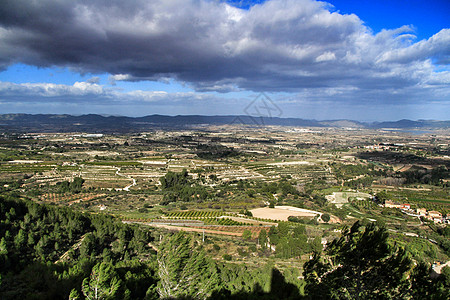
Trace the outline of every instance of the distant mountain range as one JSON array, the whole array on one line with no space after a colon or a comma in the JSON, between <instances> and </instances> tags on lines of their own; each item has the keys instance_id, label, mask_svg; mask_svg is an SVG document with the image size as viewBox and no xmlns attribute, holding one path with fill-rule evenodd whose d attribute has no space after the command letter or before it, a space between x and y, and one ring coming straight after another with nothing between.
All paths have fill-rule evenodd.
<instances>
[{"instance_id":1,"label":"distant mountain range","mask_svg":"<svg viewBox=\"0 0 450 300\"><path fill-rule=\"evenodd\" d=\"M403 120L388 122L374 122L370 123L347 120L329 120L321 121L296 118L260 117L253 117L245 115L233 116L212 116L190 115L171 116L159 115L151 115L143 117L105 116L94 114L76 116L64 114L60 115L54 114L4 114L0 116L0 129L9 131L64 132L136 132L158 128L185 128L190 126L207 125L243 125L256 127L267 125L308 127L364 128L381 129L379 128L404 129L431 129L450 128L450 121L419 120L415 121L409 120Z\"/></svg>"}]
</instances>

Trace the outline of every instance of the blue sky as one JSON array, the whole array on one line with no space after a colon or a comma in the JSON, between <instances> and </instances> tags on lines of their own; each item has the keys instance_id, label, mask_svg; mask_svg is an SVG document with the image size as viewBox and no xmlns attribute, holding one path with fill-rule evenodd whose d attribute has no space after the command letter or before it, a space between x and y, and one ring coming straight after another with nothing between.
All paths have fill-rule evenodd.
<instances>
[{"instance_id":1,"label":"blue sky","mask_svg":"<svg viewBox=\"0 0 450 300\"><path fill-rule=\"evenodd\" d=\"M348 14L353 13L359 16L365 23L368 26L376 32L386 29L391 29L400 27L404 25L412 25L415 29L415 34L418 40L426 39L438 32L443 28L449 28L450 24L449 18L450 12L450 1L446 0L432 0L428 1L424 0L360 0L356 1L342 0L330 0L329 2L334 5L336 9L342 13Z\"/></svg>"},{"instance_id":2,"label":"blue sky","mask_svg":"<svg viewBox=\"0 0 450 300\"><path fill-rule=\"evenodd\" d=\"M93 113L136 116L155 114L201 114L206 115L245 114L245 108L261 93L266 94L281 111L280 116L310 119L351 119L363 121L409 119L450 119L450 0L401 0L355 1L333 0L322 2L311 0L223 1L192 0L154 1L137 0L129 1L40 1L4 0L0 4L0 113L61 113L80 114Z\"/></svg>"}]
</instances>

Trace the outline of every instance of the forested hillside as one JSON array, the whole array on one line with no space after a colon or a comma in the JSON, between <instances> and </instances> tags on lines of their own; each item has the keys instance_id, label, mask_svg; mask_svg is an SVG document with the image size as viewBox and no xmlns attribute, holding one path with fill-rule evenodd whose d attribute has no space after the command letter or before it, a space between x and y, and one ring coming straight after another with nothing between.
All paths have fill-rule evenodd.
<instances>
[{"instance_id":1,"label":"forested hillside","mask_svg":"<svg viewBox=\"0 0 450 300\"><path fill-rule=\"evenodd\" d=\"M0 254L2 279L0 289L1 299L68 299L69 293L83 295L88 299L92 299L93 285L97 278L101 281L97 289L97 299L103 299L100 294L113 296L118 299L123 298L137 299L145 297L147 290L151 292L156 283L151 252L148 244L152 239L149 233L136 227L122 224L119 220L105 215L91 215L73 211L67 208L37 204L31 201L17 200L14 196L2 197L0 204L1 218L0 236Z\"/></svg>"},{"instance_id":2,"label":"forested hillside","mask_svg":"<svg viewBox=\"0 0 450 300\"><path fill-rule=\"evenodd\" d=\"M10 195L2 197L0 201L1 222L0 229L1 238L0 245L1 275L0 295L2 299L145 299L172 298L192 298L196 299L237 297L245 299L251 294L274 299L278 297L271 286L276 285L282 287L287 297L297 298L299 292L296 286L286 283L280 272L270 266L264 266L258 269L218 263L207 257L200 243L191 236L182 232L165 237L160 244L159 249L151 244L153 240L150 232L132 225L124 224L118 219L100 214L86 214L73 211L68 208L39 204Z\"/></svg>"},{"instance_id":3,"label":"forested hillside","mask_svg":"<svg viewBox=\"0 0 450 300\"><path fill-rule=\"evenodd\" d=\"M400 247L389 245L387 230L375 225L363 226L358 222L343 232L341 237L330 244L322 256L318 251L305 266L304 273L305 281L287 283L282 273L270 264L257 268L212 260L204 250L201 240L182 232L160 236L161 241L155 241L150 230L123 223L118 219L107 215L80 213L67 208L40 204L27 200L20 200L16 194L3 195L0 201L1 222L0 227L1 299L223 299L316 299L320 298L341 299L355 299L361 297L383 299L423 299L423 294L429 299L448 299L450 283L450 273L447 268L439 278L431 278L429 267L419 262L416 268L410 257Z\"/></svg>"}]
</instances>

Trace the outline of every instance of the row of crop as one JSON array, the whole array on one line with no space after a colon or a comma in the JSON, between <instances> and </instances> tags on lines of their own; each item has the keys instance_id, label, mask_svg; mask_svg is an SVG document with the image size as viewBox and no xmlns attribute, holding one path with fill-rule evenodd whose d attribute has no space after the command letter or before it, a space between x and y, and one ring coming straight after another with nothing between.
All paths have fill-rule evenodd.
<instances>
[{"instance_id":1,"label":"row of crop","mask_svg":"<svg viewBox=\"0 0 450 300\"><path fill-rule=\"evenodd\" d=\"M210 219L217 219L214 217L166 217L162 219L165 220L195 220L204 221Z\"/></svg>"},{"instance_id":2,"label":"row of crop","mask_svg":"<svg viewBox=\"0 0 450 300\"><path fill-rule=\"evenodd\" d=\"M245 216L246 219L250 219L262 222L274 223L278 223L283 222L285 221L281 221L267 218L262 218L250 216Z\"/></svg>"},{"instance_id":3,"label":"row of crop","mask_svg":"<svg viewBox=\"0 0 450 300\"><path fill-rule=\"evenodd\" d=\"M224 216L231 216L236 214L226 212L214 211L184 211L182 212L171 212L165 213L166 217L169 218L212 218ZM246 218L263 222L274 222L278 223L279 221L274 220L266 218L262 218L247 216L244 217Z\"/></svg>"},{"instance_id":4,"label":"row of crop","mask_svg":"<svg viewBox=\"0 0 450 300\"><path fill-rule=\"evenodd\" d=\"M123 167L128 166L142 166L142 164L141 162L133 161L92 161L94 162L88 161L90 162L84 162L85 165L98 166L110 166L114 167L119 166Z\"/></svg>"},{"instance_id":5,"label":"row of crop","mask_svg":"<svg viewBox=\"0 0 450 300\"><path fill-rule=\"evenodd\" d=\"M251 232L252 232L252 236L256 236L258 235L260 231L265 230L266 232L270 229L266 227L242 226L217 226L213 227L207 226L198 226L195 228L201 228L201 229L218 231L242 233L247 230Z\"/></svg>"},{"instance_id":6,"label":"row of crop","mask_svg":"<svg viewBox=\"0 0 450 300\"><path fill-rule=\"evenodd\" d=\"M201 221L205 224L212 225L233 226L246 226L250 225L249 223L245 223L233 220L234 219L226 218L206 217L171 217L166 219L177 220L181 221L184 220L190 220L188 221L195 220Z\"/></svg>"},{"instance_id":7,"label":"row of crop","mask_svg":"<svg viewBox=\"0 0 450 300\"><path fill-rule=\"evenodd\" d=\"M166 213L166 217L173 218L211 218L218 217L226 215L230 215L227 213L216 211L185 211L183 212L172 212Z\"/></svg>"},{"instance_id":8,"label":"row of crop","mask_svg":"<svg viewBox=\"0 0 450 300\"><path fill-rule=\"evenodd\" d=\"M53 168L49 165L39 165L31 164L29 165L1 165L0 168L0 172L5 173L13 173L18 172L29 173L33 173L49 171Z\"/></svg>"},{"instance_id":9,"label":"row of crop","mask_svg":"<svg viewBox=\"0 0 450 300\"><path fill-rule=\"evenodd\" d=\"M69 194L49 193L39 196L39 200L46 201L60 202L65 201L71 201L81 199L79 200L88 201L97 198L103 197L106 194L93 194L89 193Z\"/></svg>"},{"instance_id":10,"label":"row of crop","mask_svg":"<svg viewBox=\"0 0 450 300\"><path fill-rule=\"evenodd\" d=\"M229 218L214 218L212 219L207 219L203 222L206 224L211 225L232 226L248 226L252 224L240 222Z\"/></svg>"},{"instance_id":11,"label":"row of crop","mask_svg":"<svg viewBox=\"0 0 450 300\"><path fill-rule=\"evenodd\" d=\"M172 220L179 220L180 222L183 221L195 223L194 221L198 220L202 221L205 225L209 225L230 226L251 226L252 224L236 221L229 218L206 218L202 219L194 218L190 217L192 218L175 218ZM137 218L129 216L121 216L122 221L123 220L129 221L144 222L164 222L164 220L162 219L140 218Z\"/></svg>"},{"instance_id":12,"label":"row of crop","mask_svg":"<svg viewBox=\"0 0 450 300\"><path fill-rule=\"evenodd\" d=\"M207 217L171 217L166 219L184 221L182 220L191 221L195 221L193 220L201 221L205 224L212 225L235 226L239 226L239 225L243 226L248 225L247 223L243 223L241 222L235 221L229 218L225 218Z\"/></svg>"},{"instance_id":13,"label":"row of crop","mask_svg":"<svg viewBox=\"0 0 450 300\"><path fill-rule=\"evenodd\" d=\"M234 220L229 218L213 218L211 219L205 219L204 223L210 225L232 226L246 226L250 225L250 224L237 221Z\"/></svg>"},{"instance_id":14,"label":"row of crop","mask_svg":"<svg viewBox=\"0 0 450 300\"><path fill-rule=\"evenodd\" d=\"M353 206L354 205L357 208L371 209L375 209L379 206L371 200L355 200L351 202Z\"/></svg>"}]
</instances>

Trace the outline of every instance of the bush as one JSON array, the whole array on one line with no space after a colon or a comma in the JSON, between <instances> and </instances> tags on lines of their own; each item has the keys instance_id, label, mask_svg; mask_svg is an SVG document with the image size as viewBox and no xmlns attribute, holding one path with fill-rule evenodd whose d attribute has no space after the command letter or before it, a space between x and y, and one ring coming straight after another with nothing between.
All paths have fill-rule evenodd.
<instances>
[{"instance_id":1,"label":"bush","mask_svg":"<svg viewBox=\"0 0 450 300\"><path fill-rule=\"evenodd\" d=\"M243 257L247 257L248 256L248 252L246 251L244 251L246 250L242 248L238 248L237 251L239 255Z\"/></svg>"},{"instance_id":2,"label":"bush","mask_svg":"<svg viewBox=\"0 0 450 300\"><path fill-rule=\"evenodd\" d=\"M251 239L252 235L252 232L249 230L247 229L243 231L242 238L245 240L247 240Z\"/></svg>"},{"instance_id":3,"label":"bush","mask_svg":"<svg viewBox=\"0 0 450 300\"><path fill-rule=\"evenodd\" d=\"M253 216L252 212L246 209L244 210L243 208L239 213L244 215L246 216L253 217Z\"/></svg>"},{"instance_id":4,"label":"bush","mask_svg":"<svg viewBox=\"0 0 450 300\"><path fill-rule=\"evenodd\" d=\"M232 256L228 254L224 254L223 257L224 260L231 261L232 260Z\"/></svg>"},{"instance_id":5,"label":"bush","mask_svg":"<svg viewBox=\"0 0 450 300\"><path fill-rule=\"evenodd\" d=\"M298 223L305 223L306 220L303 218L298 217L294 216L289 216L288 219L288 221Z\"/></svg>"},{"instance_id":6,"label":"bush","mask_svg":"<svg viewBox=\"0 0 450 300\"><path fill-rule=\"evenodd\" d=\"M322 218L323 221L327 223L328 222L330 221L330 215L328 214L323 214L321 218Z\"/></svg>"}]
</instances>

